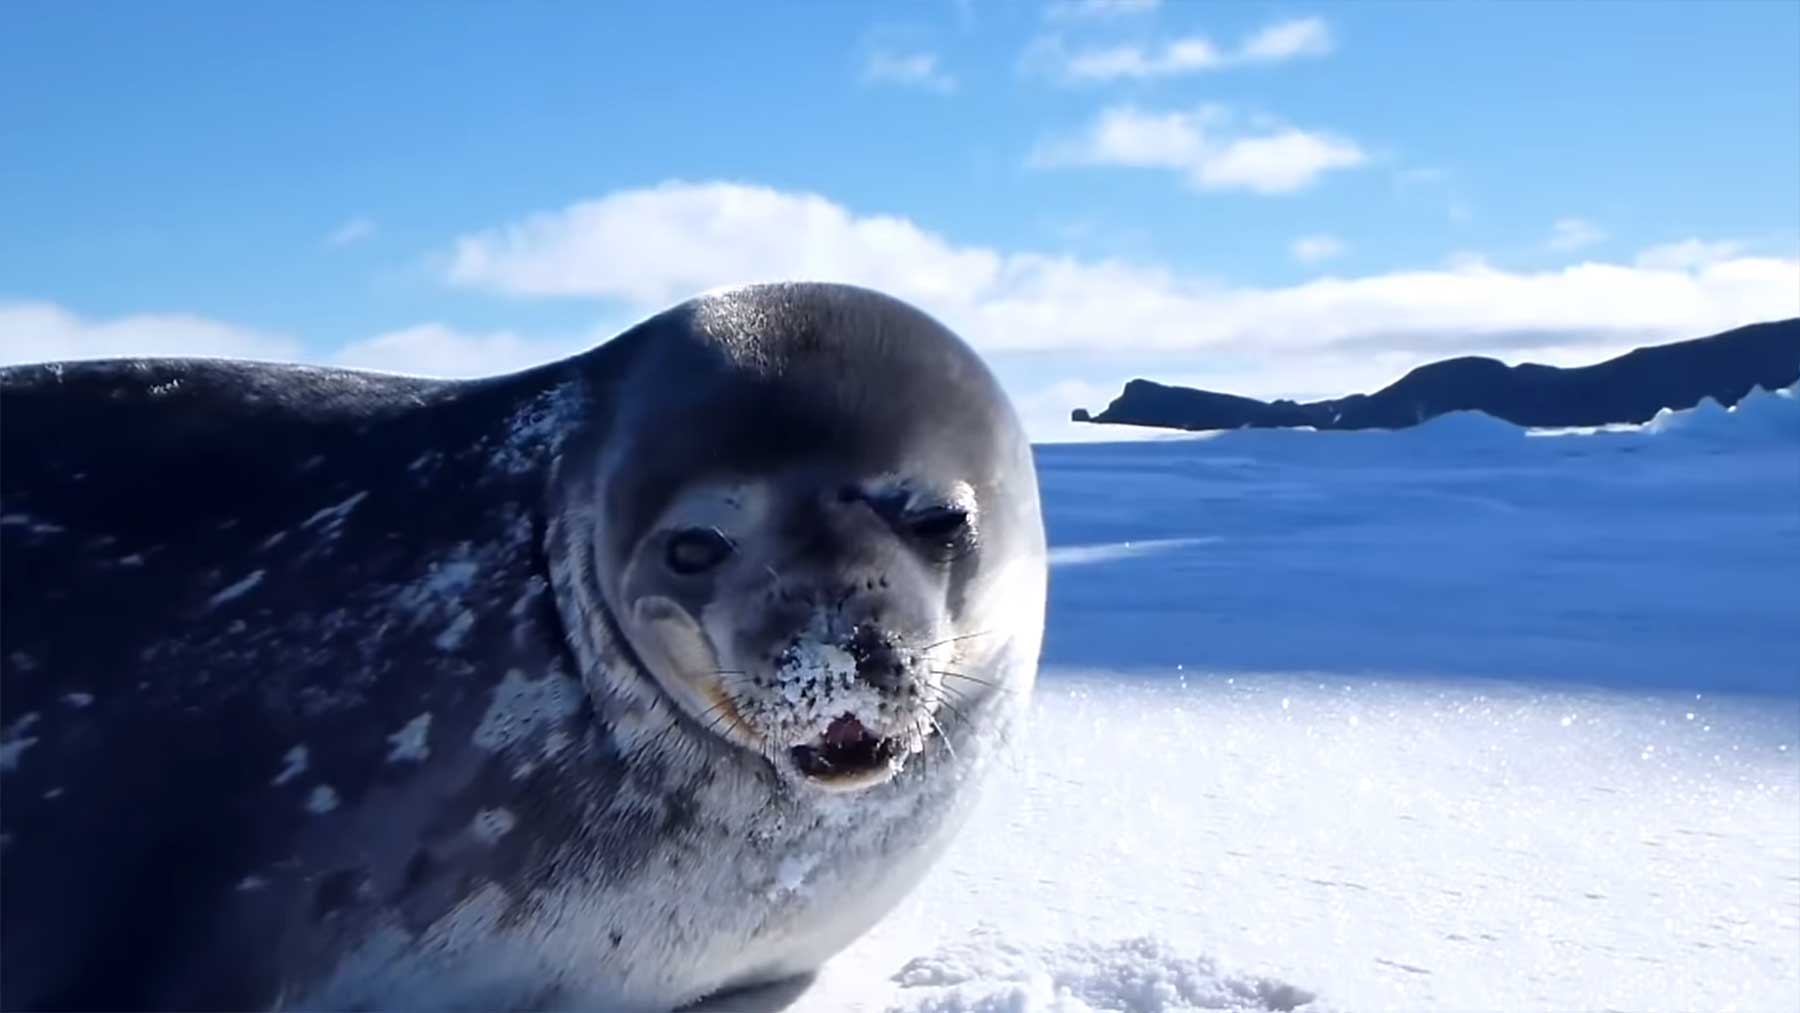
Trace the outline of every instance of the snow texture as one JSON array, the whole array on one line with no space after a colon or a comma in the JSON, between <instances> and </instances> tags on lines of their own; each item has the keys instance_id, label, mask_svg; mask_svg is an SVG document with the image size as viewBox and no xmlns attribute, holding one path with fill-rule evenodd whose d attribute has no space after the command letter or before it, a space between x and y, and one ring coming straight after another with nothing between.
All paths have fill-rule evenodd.
<instances>
[{"instance_id":1,"label":"snow texture","mask_svg":"<svg viewBox=\"0 0 1800 1013\"><path fill-rule=\"evenodd\" d=\"M855 714L867 724L874 724L881 709L881 694L875 688L856 678L856 662L850 652L834 644L808 636L786 650L773 672L777 689L785 703L784 712L793 726L806 729L815 734L823 734L834 719L846 713Z\"/></svg>"},{"instance_id":2,"label":"snow texture","mask_svg":"<svg viewBox=\"0 0 1800 1013\"><path fill-rule=\"evenodd\" d=\"M779 1006L796 1011L1026 1011L1623 1009L1792 1010L1800 1005L1800 626L1800 405L1792 390L1662 416L1641 427L1531 434L1477 415L1449 415L1405 432L1252 431L1142 443L1038 448L1054 564L1044 666L1024 743L997 772L970 824L903 905Z\"/></svg>"},{"instance_id":3,"label":"snow texture","mask_svg":"<svg viewBox=\"0 0 1800 1013\"><path fill-rule=\"evenodd\" d=\"M1110 944L1072 943L1029 948L1012 945L1000 932L978 931L971 939L909 962L894 978L907 995L912 1009L924 1011L1008 1011L1041 1009L1069 1013L1124 1009L1161 1013L1195 1010L1293 1010L1313 1002L1313 995L1279 982L1221 974L1212 960L1185 956L1152 937L1141 937Z\"/></svg>"}]
</instances>

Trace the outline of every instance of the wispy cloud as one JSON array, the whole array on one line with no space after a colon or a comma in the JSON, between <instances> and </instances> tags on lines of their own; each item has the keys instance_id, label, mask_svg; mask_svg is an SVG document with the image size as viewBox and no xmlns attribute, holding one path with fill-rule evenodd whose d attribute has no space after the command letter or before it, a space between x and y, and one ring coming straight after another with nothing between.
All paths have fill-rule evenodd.
<instances>
[{"instance_id":1,"label":"wispy cloud","mask_svg":"<svg viewBox=\"0 0 1800 1013\"><path fill-rule=\"evenodd\" d=\"M1279 62L1303 56L1325 55L1332 51L1334 42L1327 25L1322 19L1311 17L1285 21L1266 27L1245 40L1239 51L1238 58L1244 62Z\"/></svg>"},{"instance_id":2,"label":"wispy cloud","mask_svg":"<svg viewBox=\"0 0 1800 1013\"><path fill-rule=\"evenodd\" d=\"M139 356L233 357L270 361L290 361L301 355L301 344L289 338L205 318L194 314L170 313L129 315L106 320L90 320L49 302L0 302L0 361L15 363Z\"/></svg>"},{"instance_id":3,"label":"wispy cloud","mask_svg":"<svg viewBox=\"0 0 1800 1013\"><path fill-rule=\"evenodd\" d=\"M923 51L902 53L880 50L869 54L863 65L861 77L864 84L885 84L913 88L943 95L953 94L958 88L957 78L940 68L937 54Z\"/></svg>"},{"instance_id":4,"label":"wispy cloud","mask_svg":"<svg viewBox=\"0 0 1800 1013\"><path fill-rule=\"evenodd\" d=\"M1151 112L1127 105L1104 109L1090 126L1076 135L1041 141L1027 160L1035 168L1110 166L1171 170L1181 173L1190 185L1203 191L1242 190L1268 195L1294 192L1312 185L1323 173L1365 165L1369 157L1354 141L1337 135L1276 124L1243 125L1235 112L1213 104L1190 111Z\"/></svg>"},{"instance_id":5,"label":"wispy cloud","mask_svg":"<svg viewBox=\"0 0 1800 1013\"><path fill-rule=\"evenodd\" d=\"M1607 238L1607 234L1603 229L1591 222L1577 218L1563 218L1553 224L1551 236L1546 242L1547 249L1558 252L1570 252L1603 242Z\"/></svg>"},{"instance_id":6,"label":"wispy cloud","mask_svg":"<svg viewBox=\"0 0 1800 1013\"><path fill-rule=\"evenodd\" d=\"M333 364L356 368L438 377L466 377L492 375L518 370L585 351L611 335L605 332L529 338L507 331L467 333L440 323L429 323L384 333L340 347L328 356Z\"/></svg>"},{"instance_id":7,"label":"wispy cloud","mask_svg":"<svg viewBox=\"0 0 1800 1013\"><path fill-rule=\"evenodd\" d=\"M1141 46L1127 45L1089 49L1068 53L1062 61L1060 71L1065 78L1080 81L1106 81L1123 78L1141 79L1174 76L1222 67L1228 63L1227 56L1207 39L1198 36L1174 40L1162 46L1160 51L1147 51Z\"/></svg>"},{"instance_id":8,"label":"wispy cloud","mask_svg":"<svg viewBox=\"0 0 1800 1013\"><path fill-rule=\"evenodd\" d=\"M1156 10L1160 5L1160 0L1055 0L1044 7L1044 20L1059 23L1104 20L1146 14Z\"/></svg>"},{"instance_id":9,"label":"wispy cloud","mask_svg":"<svg viewBox=\"0 0 1800 1013\"><path fill-rule=\"evenodd\" d=\"M1041 36L1029 45L1021 61L1023 69L1071 84L1170 78L1234 67L1283 62L1301 57L1322 55L1332 51L1334 44L1328 25L1319 18L1304 18L1275 23L1245 38L1236 48L1222 46L1203 34L1188 34L1153 45L1133 43L1072 48L1060 34Z\"/></svg>"},{"instance_id":10,"label":"wispy cloud","mask_svg":"<svg viewBox=\"0 0 1800 1013\"><path fill-rule=\"evenodd\" d=\"M1731 241L1707 241L1695 238L1652 246L1639 253L1634 262L1641 267L1660 270L1693 270L1728 261L1741 256L1743 252L1743 244Z\"/></svg>"},{"instance_id":11,"label":"wispy cloud","mask_svg":"<svg viewBox=\"0 0 1800 1013\"><path fill-rule=\"evenodd\" d=\"M1301 263L1310 264L1335 258L1345 253L1346 247L1342 240L1328 234L1315 234L1297 238L1291 245L1290 250L1293 257Z\"/></svg>"},{"instance_id":12,"label":"wispy cloud","mask_svg":"<svg viewBox=\"0 0 1800 1013\"><path fill-rule=\"evenodd\" d=\"M359 216L345 222L329 234L326 241L328 245L335 247L347 246L372 237L377 231L376 224L368 218Z\"/></svg>"}]
</instances>

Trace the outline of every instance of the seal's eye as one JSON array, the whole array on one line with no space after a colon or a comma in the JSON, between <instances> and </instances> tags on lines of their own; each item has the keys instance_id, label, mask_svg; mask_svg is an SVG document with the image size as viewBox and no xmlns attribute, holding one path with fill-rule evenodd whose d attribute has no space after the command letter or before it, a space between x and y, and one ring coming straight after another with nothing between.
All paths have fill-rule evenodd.
<instances>
[{"instance_id":1,"label":"seal's eye","mask_svg":"<svg viewBox=\"0 0 1800 1013\"><path fill-rule=\"evenodd\" d=\"M734 552L734 546L721 532L712 528L689 528L676 533L669 539L666 549L666 563L671 570L680 575L691 576L700 574L717 566Z\"/></svg>"},{"instance_id":2,"label":"seal's eye","mask_svg":"<svg viewBox=\"0 0 1800 1013\"><path fill-rule=\"evenodd\" d=\"M969 524L968 511L952 507L937 507L914 512L907 515L902 521L906 529L915 539L938 546L953 543L962 537Z\"/></svg>"}]
</instances>

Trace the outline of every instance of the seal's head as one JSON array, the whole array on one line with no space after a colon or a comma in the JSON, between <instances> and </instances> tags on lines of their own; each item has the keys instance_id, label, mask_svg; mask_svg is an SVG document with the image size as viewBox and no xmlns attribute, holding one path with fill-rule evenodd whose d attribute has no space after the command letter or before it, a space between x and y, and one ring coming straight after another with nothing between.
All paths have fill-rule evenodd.
<instances>
[{"instance_id":1,"label":"seal's head","mask_svg":"<svg viewBox=\"0 0 1800 1013\"><path fill-rule=\"evenodd\" d=\"M1044 597L1043 533L1030 450L1016 416L990 373L966 345L926 315L889 297L841 285L780 285L726 291L683 304L616 339L640 344L645 366L630 369L591 482L581 487L598 507L591 545L599 603L659 688L683 712L693 734L717 736L761 754L792 781L829 790L857 790L887 781L947 726L991 694L1023 692L1028 686L995 686L1002 656L1036 658Z\"/></svg>"}]
</instances>

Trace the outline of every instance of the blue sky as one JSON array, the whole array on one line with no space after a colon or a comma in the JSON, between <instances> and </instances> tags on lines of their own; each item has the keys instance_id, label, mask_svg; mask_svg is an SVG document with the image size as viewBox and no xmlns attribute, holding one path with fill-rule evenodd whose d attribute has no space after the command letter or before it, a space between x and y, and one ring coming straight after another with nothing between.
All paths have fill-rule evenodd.
<instances>
[{"instance_id":1,"label":"blue sky","mask_svg":"<svg viewBox=\"0 0 1800 1013\"><path fill-rule=\"evenodd\" d=\"M295 358L435 373L491 372L577 351L694 290L767 276L830 277L884 287L943 317L987 353L1042 436L1076 403L1098 408L1123 379L1139 374L1257 394L1332 394L1389 380L1417 361L1465 351L1570 363L1800 309L1800 5L1772 2L1685 4L1342 4L952 0L876 5L817 1L758 5L398 4L6 4L0 23L0 360L171 351Z\"/></svg>"}]
</instances>

